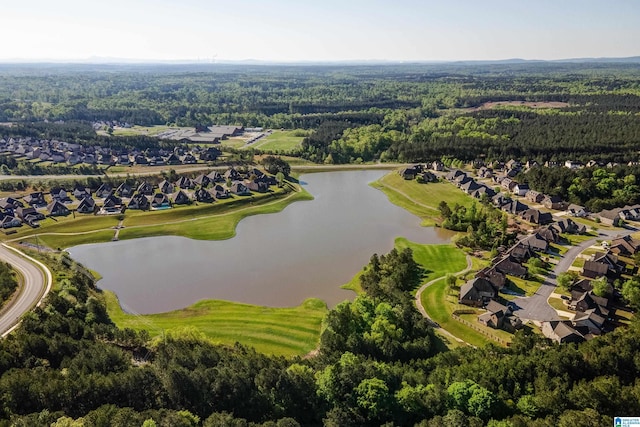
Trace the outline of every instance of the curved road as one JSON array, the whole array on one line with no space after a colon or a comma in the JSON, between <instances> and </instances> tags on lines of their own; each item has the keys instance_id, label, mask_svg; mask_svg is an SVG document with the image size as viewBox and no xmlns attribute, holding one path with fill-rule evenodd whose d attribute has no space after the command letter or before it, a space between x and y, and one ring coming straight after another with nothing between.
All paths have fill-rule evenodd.
<instances>
[{"instance_id":1,"label":"curved road","mask_svg":"<svg viewBox=\"0 0 640 427\"><path fill-rule=\"evenodd\" d=\"M546 321L559 320L559 317L555 309L548 304L548 299L554 291L557 285L556 278L558 274L568 271L570 267L578 255L585 250L596 243L598 239L604 240L631 234L638 230L629 228L628 229L600 230L597 237L582 242L570 248L559 261L533 296L516 298L511 302L515 305L514 310L514 314L524 320Z\"/></svg>"},{"instance_id":2,"label":"curved road","mask_svg":"<svg viewBox=\"0 0 640 427\"><path fill-rule=\"evenodd\" d=\"M21 285L16 296L6 304L9 304L0 311L0 336L5 337L19 325L20 319L23 315L34 307L40 304L51 288L52 282L52 275L48 268L40 262L5 244L0 244L0 260L9 263L21 276Z\"/></svg>"},{"instance_id":3,"label":"curved road","mask_svg":"<svg viewBox=\"0 0 640 427\"><path fill-rule=\"evenodd\" d=\"M428 315L423 305L421 300L421 296L425 289L435 283L441 280L444 280L446 276L441 276L426 283L421 286L416 293L415 300L417 308L424 318L426 318L434 329L439 329L442 333L455 340L461 343L469 344L464 341L443 328ZM456 276L456 277L468 273L472 268L472 259L470 255L467 255L466 258L467 265L465 269L453 274Z\"/></svg>"}]
</instances>

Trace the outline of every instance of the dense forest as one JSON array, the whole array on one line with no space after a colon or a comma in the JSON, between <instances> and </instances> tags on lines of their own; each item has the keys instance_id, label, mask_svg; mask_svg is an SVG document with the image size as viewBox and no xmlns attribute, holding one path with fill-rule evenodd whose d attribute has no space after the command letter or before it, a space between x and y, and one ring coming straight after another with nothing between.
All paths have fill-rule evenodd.
<instances>
[{"instance_id":1,"label":"dense forest","mask_svg":"<svg viewBox=\"0 0 640 427\"><path fill-rule=\"evenodd\" d=\"M70 122L114 121L142 125L194 126L200 124L232 124L270 128L309 129L314 131L295 154L318 163L346 163L377 160L428 161L448 155L462 160L518 158L524 160L590 160L624 162L635 160L640 149L640 64L574 63L531 63L527 64L443 65L416 64L377 66L234 66L217 64L206 66L44 66L5 65L0 68L0 121L21 124L13 132L27 133L33 122ZM97 137L89 127L65 135L69 139L99 144L134 145L140 148L152 148L155 143L140 138L133 140ZM66 137L50 123L36 133ZM510 102L486 107L485 102ZM541 103L534 108L529 103Z\"/></svg>"},{"instance_id":2,"label":"dense forest","mask_svg":"<svg viewBox=\"0 0 640 427\"><path fill-rule=\"evenodd\" d=\"M6 301L13 295L16 290L18 286L18 281L15 273L13 269L9 264L0 262L0 309Z\"/></svg>"},{"instance_id":3,"label":"dense forest","mask_svg":"<svg viewBox=\"0 0 640 427\"><path fill-rule=\"evenodd\" d=\"M243 346L228 347L211 344L190 333L150 341L148 335L116 328L108 317L100 295L89 277L69 270L43 305L26 315L20 328L0 343L0 425L31 426L282 426L313 425L342 426L416 425L431 427L481 426L504 427L529 426L570 427L611 425L613 416L640 414L640 367L637 356L640 346L640 325L636 323L583 344L554 345L540 336L518 332L510 347L460 348L446 352L431 328L414 307L412 292L424 272L413 260L411 250L393 251L386 255L373 255L360 281L365 292L352 302L344 302L328 313L317 357L288 359L263 355ZM64 267L57 260L50 260L58 272Z\"/></svg>"}]
</instances>

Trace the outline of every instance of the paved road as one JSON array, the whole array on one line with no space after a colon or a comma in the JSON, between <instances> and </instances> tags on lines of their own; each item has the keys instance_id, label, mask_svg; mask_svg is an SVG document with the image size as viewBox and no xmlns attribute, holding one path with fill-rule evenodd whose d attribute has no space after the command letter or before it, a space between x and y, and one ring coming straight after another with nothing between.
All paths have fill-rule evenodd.
<instances>
[{"instance_id":1,"label":"paved road","mask_svg":"<svg viewBox=\"0 0 640 427\"><path fill-rule=\"evenodd\" d=\"M0 336L4 337L16 328L19 323L21 316L39 304L49 291L51 289L52 277L48 268L38 261L9 246L2 244L0 247L0 260L9 263L22 277L21 287L17 295L0 313Z\"/></svg>"},{"instance_id":2,"label":"paved road","mask_svg":"<svg viewBox=\"0 0 640 427\"><path fill-rule=\"evenodd\" d=\"M603 240L631 234L638 230L629 228L620 230L601 230L598 237L583 242L570 248L559 261L540 287L533 296L524 298L517 298L512 301L515 305L514 314L524 320L546 321L559 320L559 317L555 309L550 306L547 301L557 286L556 278L558 274L566 272L580 253L589 247L597 243L597 240Z\"/></svg>"}]
</instances>

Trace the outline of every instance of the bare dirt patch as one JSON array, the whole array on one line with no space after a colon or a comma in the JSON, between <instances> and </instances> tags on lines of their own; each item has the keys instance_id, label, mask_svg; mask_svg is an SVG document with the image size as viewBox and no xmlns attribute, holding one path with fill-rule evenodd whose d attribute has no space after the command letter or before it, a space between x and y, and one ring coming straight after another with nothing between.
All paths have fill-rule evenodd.
<instances>
[{"instance_id":1,"label":"bare dirt patch","mask_svg":"<svg viewBox=\"0 0 640 427\"><path fill-rule=\"evenodd\" d=\"M568 107L570 104L563 102L543 102L521 101L498 101L494 102L488 102L484 103L478 107L469 108L473 111L479 110L490 109L500 106L523 106L531 108L561 108Z\"/></svg>"}]
</instances>

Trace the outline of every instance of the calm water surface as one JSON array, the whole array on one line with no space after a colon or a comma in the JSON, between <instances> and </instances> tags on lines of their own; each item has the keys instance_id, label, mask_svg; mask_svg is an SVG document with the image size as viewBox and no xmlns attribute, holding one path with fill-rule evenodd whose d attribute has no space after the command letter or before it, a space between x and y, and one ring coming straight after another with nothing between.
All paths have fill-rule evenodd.
<instances>
[{"instance_id":1,"label":"calm water surface","mask_svg":"<svg viewBox=\"0 0 640 427\"><path fill-rule=\"evenodd\" d=\"M77 246L69 249L71 257L104 276L98 285L117 294L125 310L142 314L162 312L182 308L202 299L221 299L277 307L296 306L309 297L321 298L331 307L355 294L339 288L347 282L366 264L373 253L382 254L392 250L395 237L402 236L419 243L443 243L449 240L451 233L441 229L420 227L420 219L390 203L383 193L366 184L383 176L385 171L363 170L307 174L301 177L301 182L314 197L313 201L296 202L277 214L251 216L242 220L237 227L237 236L225 241L201 241L172 236L156 237Z\"/></svg>"}]
</instances>

